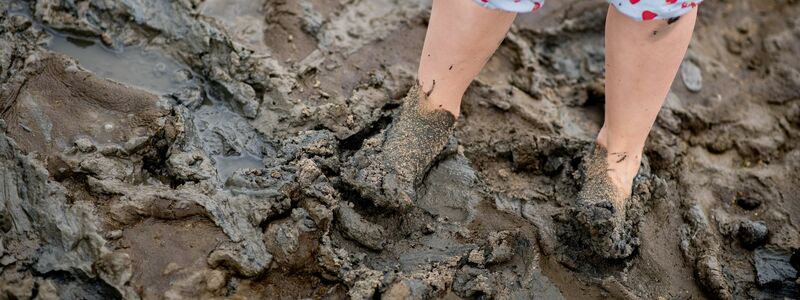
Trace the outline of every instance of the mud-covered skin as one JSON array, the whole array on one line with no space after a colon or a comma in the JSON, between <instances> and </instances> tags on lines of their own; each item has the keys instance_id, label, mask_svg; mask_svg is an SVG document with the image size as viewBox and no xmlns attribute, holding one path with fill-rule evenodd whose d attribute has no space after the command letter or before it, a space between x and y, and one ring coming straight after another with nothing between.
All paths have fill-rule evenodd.
<instances>
[{"instance_id":1,"label":"mud-covered skin","mask_svg":"<svg viewBox=\"0 0 800 300\"><path fill-rule=\"evenodd\" d=\"M395 121L386 130L375 137L364 142L364 147L348 160L343 169L343 179L354 187L362 196L371 200L377 206L395 209L405 209L413 205L417 197L417 188L449 140L456 118L446 110L426 107L425 94L420 91L419 85L414 85L404 99L402 109Z\"/></svg>"},{"instance_id":2,"label":"mud-covered skin","mask_svg":"<svg viewBox=\"0 0 800 300\"><path fill-rule=\"evenodd\" d=\"M591 239L591 246L596 253L606 258L617 259L629 257L640 243L637 232L626 217L627 208L637 196L622 196L612 183L608 173L607 150L601 145L595 143L588 154L584 156L582 164L583 180L576 204L577 220L587 231ZM622 199L622 203L617 199Z\"/></svg>"}]
</instances>

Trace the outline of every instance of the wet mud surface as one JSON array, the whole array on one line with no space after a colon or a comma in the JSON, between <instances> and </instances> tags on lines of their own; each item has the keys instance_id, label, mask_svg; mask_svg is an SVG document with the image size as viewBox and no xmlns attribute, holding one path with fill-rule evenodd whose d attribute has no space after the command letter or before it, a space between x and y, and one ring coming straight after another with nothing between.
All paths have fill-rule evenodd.
<instances>
[{"instance_id":1,"label":"wet mud surface","mask_svg":"<svg viewBox=\"0 0 800 300\"><path fill-rule=\"evenodd\" d=\"M786 0L707 1L702 7L694 40L648 141L633 198L625 208L624 222L630 229L622 255L605 255L592 244L591 219L579 207L579 193L588 175L582 167L602 120L604 1L554 1L537 14L521 16L496 53L468 91L449 141L422 178L413 178L413 197L374 199L347 175L369 163L363 153L384 150L383 138L399 118L405 95L412 87L430 6L426 1L246 1L242 0L136 1L37 1L0 1L0 299L349 299L460 299L753 299L798 298L800 259L800 62L800 3Z\"/></svg>"}]
</instances>

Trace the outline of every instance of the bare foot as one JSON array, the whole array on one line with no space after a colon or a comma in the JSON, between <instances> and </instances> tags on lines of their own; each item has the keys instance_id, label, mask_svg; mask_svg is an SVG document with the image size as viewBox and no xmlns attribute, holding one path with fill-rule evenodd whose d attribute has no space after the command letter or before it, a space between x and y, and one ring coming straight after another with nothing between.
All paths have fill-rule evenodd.
<instances>
[{"instance_id":1,"label":"bare foot","mask_svg":"<svg viewBox=\"0 0 800 300\"><path fill-rule=\"evenodd\" d=\"M364 146L344 164L342 175L343 180L354 187L362 196L371 200L378 206L397 209L408 208L416 199L416 188L422 181L427 172L447 143L455 123L455 116L446 110L428 107L426 93L419 91L419 86L415 85L405 98L401 113L387 129L377 136L364 141Z\"/></svg>"},{"instance_id":2,"label":"bare foot","mask_svg":"<svg viewBox=\"0 0 800 300\"><path fill-rule=\"evenodd\" d=\"M595 253L607 258L624 258L630 256L638 244L638 240L632 231L632 227L626 221L626 203L631 197L632 183L637 171L640 158L619 152L609 153L603 145L595 143L591 152L583 160L584 181L581 190L578 195L578 211L577 220L587 231L591 239L590 243ZM636 169L632 171L630 165L636 162Z\"/></svg>"}]
</instances>

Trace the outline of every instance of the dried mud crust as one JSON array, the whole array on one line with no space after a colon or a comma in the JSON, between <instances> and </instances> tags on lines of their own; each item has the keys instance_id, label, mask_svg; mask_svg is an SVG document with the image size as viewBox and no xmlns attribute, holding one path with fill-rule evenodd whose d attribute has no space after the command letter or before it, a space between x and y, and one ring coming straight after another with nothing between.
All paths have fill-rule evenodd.
<instances>
[{"instance_id":1,"label":"dried mud crust","mask_svg":"<svg viewBox=\"0 0 800 300\"><path fill-rule=\"evenodd\" d=\"M413 205L417 197L417 188L448 142L455 123L455 118L451 113L441 109L428 110L421 102L425 101L418 85L414 85L403 100L402 110L395 121L386 129L377 135L364 141L363 147L344 163L342 175L343 180L354 187L362 196L372 201L376 206L397 209L405 209Z\"/></svg>"},{"instance_id":2,"label":"dried mud crust","mask_svg":"<svg viewBox=\"0 0 800 300\"><path fill-rule=\"evenodd\" d=\"M623 203L619 203L615 200L621 197L613 185L607 171L608 165L606 156L608 151L600 144L592 144L589 152L583 159L582 163L583 183L576 200L576 207L574 208L575 220L586 232L587 236L591 239L590 244L595 253L606 258L617 259L629 257L640 244L637 229L627 215L628 208L635 205L640 201L641 195L634 194L624 198Z\"/></svg>"}]
</instances>

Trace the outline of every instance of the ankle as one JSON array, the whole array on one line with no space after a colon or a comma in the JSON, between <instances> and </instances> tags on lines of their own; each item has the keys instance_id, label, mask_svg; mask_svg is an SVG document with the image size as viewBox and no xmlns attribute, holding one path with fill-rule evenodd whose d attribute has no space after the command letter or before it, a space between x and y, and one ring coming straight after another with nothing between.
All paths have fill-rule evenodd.
<instances>
[{"instance_id":1,"label":"ankle","mask_svg":"<svg viewBox=\"0 0 800 300\"><path fill-rule=\"evenodd\" d=\"M456 106L448 105L445 103L438 103L434 101L424 102L421 106L421 110L429 112L440 111L445 111L451 114L455 118L453 119L458 119L460 112L460 107Z\"/></svg>"},{"instance_id":2,"label":"ankle","mask_svg":"<svg viewBox=\"0 0 800 300\"><path fill-rule=\"evenodd\" d=\"M461 95L455 95L439 88L438 87L434 93L433 89L426 91L420 84L420 88L417 91L421 110L430 112L438 110L443 110L448 112L454 116L457 120L460 114Z\"/></svg>"},{"instance_id":3,"label":"ankle","mask_svg":"<svg viewBox=\"0 0 800 300\"><path fill-rule=\"evenodd\" d=\"M621 194L627 196L631 194L633 182L634 179L639 170L641 159L641 154L637 154L640 152L609 152L606 159L608 166L607 172L613 183Z\"/></svg>"},{"instance_id":4,"label":"ankle","mask_svg":"<svg viewBox=\"0 0 800 300\"><path fill-rule=\"evenodd\" d=\"M617 141L609 142L608 136L602 128L596 139L596 144L606 150L607 173L613 184L621 195L628 196L631 194L633 181L639 170L642 156L642 147L628 144Z\"/></svg>"},{"instance_id":5,"label":"ankle","mask_svg":"<svg viewBox=\"0 0 800 300\"><path fill-rule=\"evenodd\" d=\"M605 127L602 127L598 133L596 138L595 141L596 144L603 147L603 149L608 149L608 144L606 131Z\"/></svg>"},{"instance_id":6,"label":"ankle","mask_svg":"<svg viewBox=\"0 0 800 300\"><path fill-rule=\"evenodd\" d=\"M632 143L627 140L618 138L611 140L604 127L600 131L595 141L595 143L605 149L608 161L609 167L613 165L636 166L637 168L641 160L644 145L640 143Z\"/></svg>"},{"instance_id":7,"label":"ankle","mask_svg":"<svg viewBox=\"0 0 800 300\"><path fill-rule=\"evenodd\" d=\"M460 106L453 103L460 103L460 101L447 101L443 100L439 97L426 97L423 92L421 96L421 104L420 106L422 110L430 112L440 110L446 111L453 115L457 119L460 114Z\"/></svg>"}]
</instances>

